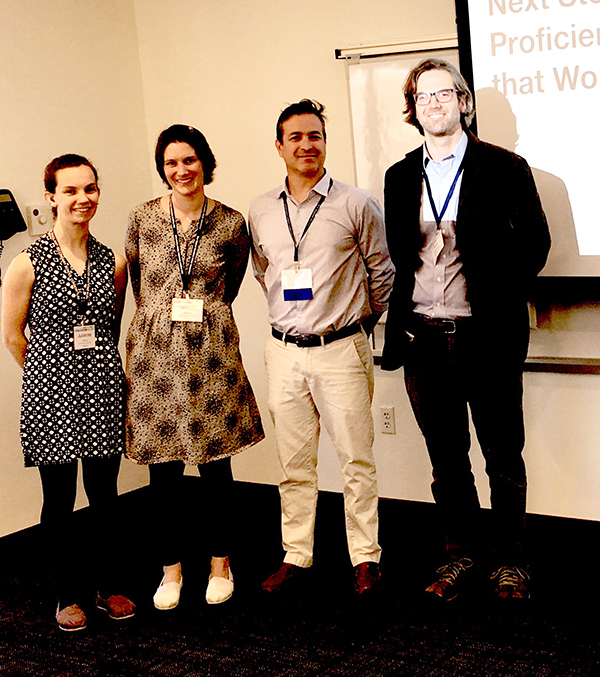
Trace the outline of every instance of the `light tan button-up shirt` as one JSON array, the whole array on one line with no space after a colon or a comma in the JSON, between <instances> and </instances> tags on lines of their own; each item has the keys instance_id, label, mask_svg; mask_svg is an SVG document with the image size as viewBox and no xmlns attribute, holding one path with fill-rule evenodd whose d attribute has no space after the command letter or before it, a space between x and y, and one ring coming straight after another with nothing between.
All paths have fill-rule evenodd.
<instances>
[{"instance_id":1,"label":"light tan button-up shirt","mask_svg":"<svg viewBox=\"0 0 600 677\"><path fill-rule=\"evenodd\" d=\"M334 180L328 192L331 179L327 172L302 203L298 204L283 185L255 199L250 208L248 221L253 245L252 258L255 275L267 295L270 324L281 332L293 334L324 334L363 320L372 314L385 311L392 286L394 269L390 259L385 236L382 210L378 200L362 190ZM313 299L301 301L284 301L281 272L294 267L294 247L286 220L282 195L286 191L293 232L298 243L306 224L322 195L326 196L309 229L300 242L298 265L312 270Z\"/></svg>"}]
</instances>

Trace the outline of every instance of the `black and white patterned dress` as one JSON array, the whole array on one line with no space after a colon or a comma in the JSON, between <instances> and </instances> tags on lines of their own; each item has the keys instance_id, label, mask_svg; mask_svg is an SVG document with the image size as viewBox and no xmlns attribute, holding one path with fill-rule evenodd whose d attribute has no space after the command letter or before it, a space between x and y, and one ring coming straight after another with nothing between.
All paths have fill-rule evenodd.
<instances>
[{"instance_id":1,"label":"black and white patterned dress","mask_svg":"<svg viewBox=\"0 0 600 677\"><path fill-rule=\"evenodd\" d=\"M160 206L160 198L137 206L130 214L125 247L137 309L127 335L127 366L128 396L127 421L127 457L138 463L147 464L178 460L194 465L233 455L255 444L264 437L259 411L241 359L238 333L231 307L245 273L249 254L249 240L244 219L240 213L218 202L205 219L189 288L191 297L204 300L203 322L171 322L172 299L183 294L170 219ZM179 232L182 253L186 261L192 249L199 222L194 222L186 233Z\"/></svg>"},{"instance_id":2,"label":"black and white patterned dress","mask_svg":"<svg viewBox=\"0 0 600 677\"><path fill-rule=\"evenodd\" d=\"M89 294L86 324L95 324L96 348L74 350L73 329L77 324L77 296L72 282L83 290L85 286L85 272L81 277L71 268L69 273L54 240L47 234L26 249L33 266L35 275L28 315L30 335L24 364L21 418L21 440L26 466L66 463L78 458L105 457L124 452L124 377L120 357L111 332L115 317L115 288L114 281L115 261L113 252L90 235L88 242L89 276Z\"/></svg>"}]
</instances>

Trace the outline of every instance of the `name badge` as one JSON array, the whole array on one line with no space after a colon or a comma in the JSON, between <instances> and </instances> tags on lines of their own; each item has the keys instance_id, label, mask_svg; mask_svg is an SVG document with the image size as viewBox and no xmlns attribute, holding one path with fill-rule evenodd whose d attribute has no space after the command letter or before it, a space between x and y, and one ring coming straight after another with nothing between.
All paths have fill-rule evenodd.
<instances>
[{"instance_id":1,"label":"name badge","mask_svg":"<svg viewBox=\"0 0 600 677\"><path fill-rule=\"evenodd\" d=\"M95 325L80 325L75 327L74 328L74 350L80 350L94 348L96 347L95 330Z\"/></svg>"},{"instance_id":2,"label":"name badge","mask_svg":"<svg viewBox=\"0 0 600 677\"><path fill-rule=\"evenodd\" d=\"M283 270L281 274L283 293L285 301L294 301L309 300L313 298L312 283L312 269L289 269Z\"/></svg>"},{"instance_id":3,"label":"name badge","mask_svg":"<svg viewBox=\"0 0 600 677\"><path fill-rule=\"evenodd\" d=\"M203 299L179 298L172 298L172 321L193 322L203 322Z\"/></svg>"}]
</instances>

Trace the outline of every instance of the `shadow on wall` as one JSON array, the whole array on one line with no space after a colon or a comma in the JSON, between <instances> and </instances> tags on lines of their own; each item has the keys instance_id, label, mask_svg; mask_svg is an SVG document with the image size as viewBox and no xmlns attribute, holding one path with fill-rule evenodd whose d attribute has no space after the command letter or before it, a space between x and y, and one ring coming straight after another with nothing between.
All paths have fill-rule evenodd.
<instances>
[{"instance_id":1,"label":"shadow on wall","mask_svg":"<svg viewBox=\"0 0 600 677\"><path fill-rule=\"evenodd\" d=\"M567 188L562 179L539 168L531 167L548 221L552 240L552 246L548 260L542 274L547 276L588 275L596 275L600 267L600 256L581 256L578 249L577 236ZM519 135L517 129L517 120L507 98L497 89L490 87L476 90L478 132L482 139L517 153Z\"/></svg>"}]
</instances>

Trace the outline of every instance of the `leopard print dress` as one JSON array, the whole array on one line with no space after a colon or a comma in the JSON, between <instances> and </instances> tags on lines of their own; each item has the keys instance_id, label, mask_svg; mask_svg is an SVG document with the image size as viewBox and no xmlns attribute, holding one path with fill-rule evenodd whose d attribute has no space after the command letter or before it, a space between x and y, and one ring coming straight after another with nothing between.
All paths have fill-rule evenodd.
<instances>
[{"instance_id":1,"label":"leopard print dress","mask_svg":"<svg viewBox=\"0 0 600 677\"><path fill-rule=\"evenodd\" d=\"M125 247L137 309L128 332L126 372L128 387L127 426L127 456L139 464L150 464L178 460L194 465L233 455L257 443L264 435L257 404L242 363L239 347L239 338L231 306L237 294L247 266L250 245L244 219L240 213L218 202L205 219L194 264L189 290L191 297L204 299L203 322L179 322L170 320L172 299L183 295L171 221L160 205L160 198L135 207L130 214ZM194 222L185 233L178 231L182 255L186 261L193 247L199 222Z\"/></svg>"}]
</instances>

